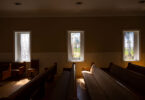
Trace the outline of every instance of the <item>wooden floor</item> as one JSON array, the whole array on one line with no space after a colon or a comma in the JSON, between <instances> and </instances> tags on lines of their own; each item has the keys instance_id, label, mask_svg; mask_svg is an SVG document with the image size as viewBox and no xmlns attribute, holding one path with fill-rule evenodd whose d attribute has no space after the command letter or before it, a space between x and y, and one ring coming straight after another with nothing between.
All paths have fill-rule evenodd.
<instances>
[{"instance_id":1,"label":"wooden floor","mask_svg":"<svg viewBox=\"0 0 145 100\"><path fill-rule=\"evenodd\" d=\"M27 79L29 78L24 78L20 80L15 80L7 81L9 80L1 82L0 83L0 98L4 97L8 97L9 95L13 93L31 80Z\"/></svg>"},{"instance_id":2,"label":"wooden floor","mask_svg":"<svg viewBox=\"0 0 145 100\"><path fill-rule=\"evenodd\" d=\"M20 80L14 81L10 81L0 82L0 98L5 97L7 97L14 92L30 81L28 78L25 78ZM78 78L80 79L77 79L77 95L79 100L91 100L87 91L84 80L82 78ZM53 90L55 84L55 80L54 82L50 83L52 82L46 84L46 88L48 88L44 90L47 90L44 92L48 95L44 95L46 96L41 100L48 100L51 94L52 89Z\"/></svg>"},{"instance_id":3,"label":"wooden floor","mask_svg":"<svg viewBox=\"0 0 145 100\"><path fill-rule=\"evenodd\" d=\"M86 88L85 83L83 78L79 78L78 80L77 78L77 95L79 100L91 100L89 96L88 92Z\"/></svg>"}]
</instances>

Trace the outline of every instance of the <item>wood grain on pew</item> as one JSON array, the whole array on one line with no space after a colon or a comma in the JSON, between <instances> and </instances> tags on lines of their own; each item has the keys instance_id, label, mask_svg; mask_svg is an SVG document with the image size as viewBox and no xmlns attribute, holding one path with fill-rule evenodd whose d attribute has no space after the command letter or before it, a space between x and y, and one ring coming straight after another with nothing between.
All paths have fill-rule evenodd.
<instances>
[{"instance_id":1,"label":"wood grain on pew","mask_svg":"<svg viewBox=\"0 0 145 100\"><path fill-rule=\"evenodd\" d=\"M68 71L64 71L60 77L56 82L56 85L52 92L52 94L50 98L50 100L66 100L67 94L66 96L67 93L68 85L70 77L70 72Z\"/></svg>"},{"instance_id":2,"label":"wood grain on pew","mask_svg":"<svg viewBox=\"0 0 145 100\"><path fill-rule=\"evenodd\" d=\"M98 84L100 84L102 88L108 96L109 99L114 100L136 100L137 98L134 93L131 92L128 88L124 87L116 82L113 78L99 68L94 67L94 71L93 73Z\"/></svg>"},{"instance_id":3,"label":"wood grain on pew","mask_svg":"<svg viewBox=\"0 0 145 100\"><path fill-rule=\"evenodd\" d=\"M52 80L52 78L56 72L54 71L56 71L56 67L58 66L55 65L53 66L49 69L39 74L26 84L22 87L13 93L9 96L4 99L11 100L42 100L40 99L44 96L45 88L44 90L45 86L45 82L48 81L48 76L50 81L51 78Z\"/></svg>"},{"instance_id":4,"label":"wood grain on pew","mask_svg":"<svg viewBox=\"0 0 145 100\"><path fill-rule=\"evenodd\" d=\"M97 84L92 74L91 74L84 72L83 73L84 79L87 86L86 86L88 90L90 96L92 100L107 100L107 96L105 95L104 94L104 93L99 85L100 84Z\"/></svg>"},{"instance_id":5,"label":"wood grain on pew","mask_svg":"<svg viewBox=\"0 0 145 100\"><path fill-rule=\"evenodd\" d=\"M50 100L76 100L77 97L76 90L77 92L76 88L77 90L76 86L76 82L75 69L75 65L73 62L71 70L63 71L62 75L60 77L57 82L55 87L52 93Z\"/></svg>"},{"instance_id":6,"label":"wood grain on pew","mask_svg":"<svg viewBox=\"0 0 145 100\"><path fill-rule=\"evenodd\" d=\"M92 100L98 100L96 99L101 100L138 100L138 98L130 91L125 87L119 84L111 77L106 73L99 68L97 68L94 66L93 65L89 73L87 70L87 72L83 72L83 74L86 84L88 88L89 94Z\"/></svg>"},{"instance_id":7,"label":"wood grain on pew","mask_svg":"<svg viewBox=\"0 0 145 100\"><path fill-rule=\"evenodd\" d=\"M136 94L139 98L144 98L141 100L144 100L145 96L144 93L145 95L145 86L144 88L145 80L145 76L141 74L134 71L128 70L129 69L124 69L119 66L115 64L111 63L110 66L109 70L107 71L106 72L114 78L120 82Z\"/></svg>"}]
</instances>

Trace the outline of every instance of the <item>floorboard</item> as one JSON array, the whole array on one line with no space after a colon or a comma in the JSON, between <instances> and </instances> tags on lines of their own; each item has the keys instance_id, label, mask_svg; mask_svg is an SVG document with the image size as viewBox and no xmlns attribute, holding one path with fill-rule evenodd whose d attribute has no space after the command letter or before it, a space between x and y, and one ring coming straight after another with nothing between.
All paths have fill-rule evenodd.
<instances>
[{"instance_id":1,"label":"floorboard","mask_svg":"<svg viewBox=\"0 0 145 100\"><path fill-rule=\"evenodd\" d=\"M5 81L0 83L1 84L0 87L0 98L7 97L13 93L31 80L27 79L29 78L23 78L25 79L17 80Z\"/></svg>"},{"instance_id":2,"label":"floorboard","mask_svg":"<svg viewBox=\"0 0 145 100\"><path fill-rule=\"evenodd\" d=\"M91 100L87 90L86 87L85 83L83 78L78 78L77 81L77 95L79 100Z\"/></svg>"}]
</instances>

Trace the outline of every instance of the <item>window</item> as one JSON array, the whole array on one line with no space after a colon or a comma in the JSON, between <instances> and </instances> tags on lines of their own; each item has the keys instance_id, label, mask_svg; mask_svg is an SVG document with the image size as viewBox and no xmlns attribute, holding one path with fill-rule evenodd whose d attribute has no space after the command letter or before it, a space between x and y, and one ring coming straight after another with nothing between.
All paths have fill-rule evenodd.
<instances>
[{"instance_id":1,"label":"window","mask_svg":"<svg viewBox=\"0 0 145 100\"><path fill-rule=\"evenodd\" d=\"M72 62L79 62L84 61L84 31L68 31L68 60Z\"/></svg>"},{"instance_id":2,"label":"window","mask_svg":"<svg viewBox=\"0 0 145 100\"><path fill-rule=\"evenodd\" d=\"M30 62L30 32L15 32L15 61L18 62Z\"/></svg>"},{"instance_id":3,"label":"window","mask_svg":"<svg viewBox=\"0 0 145 100\"><path fill-rule=\"evenodd\" d=\"M124 52L123 53L124 61L139 61L139 31L124 31L124 39L123 43L124 41L124 46L123 50Z\"/></svg>"}]
</instances>

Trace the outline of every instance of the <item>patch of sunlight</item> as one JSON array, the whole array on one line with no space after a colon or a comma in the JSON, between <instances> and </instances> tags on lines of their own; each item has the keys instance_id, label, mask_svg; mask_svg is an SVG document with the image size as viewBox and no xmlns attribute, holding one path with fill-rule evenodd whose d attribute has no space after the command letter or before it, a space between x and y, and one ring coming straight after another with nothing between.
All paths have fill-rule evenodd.
<instances>
[{"instance_id":1,"label":"patch of sunlight","mask_svg":"<svg viewBox=\"0 0 145 100\"><path fill-rule=\"evenodd\" d=\"M30 81L29 79L24 79L22 80L21 80L15 83L17 84L14 85L20 86L24 85Z\"/></svg>"},{"instance_id":2,"label":"patch of sunlight","mask_svg":"<svg viewBox=\"0 0 145 100\"><path fill-rule=\"evenodd\" d=\"M86 73L91 74L93 73L89 71L82 71L82 73Z\"/></svg>"},{"instance_id":3,"label":"patch of sunlight","mask_svg":"<svg viewBox=\"0 0 145 100\"><path fill-rule=\"evenodd\" d=\"M78 77L77 82L82 89L86 89L85 82L83 78L79 78Z\"/></svg>"}]
</instances>

